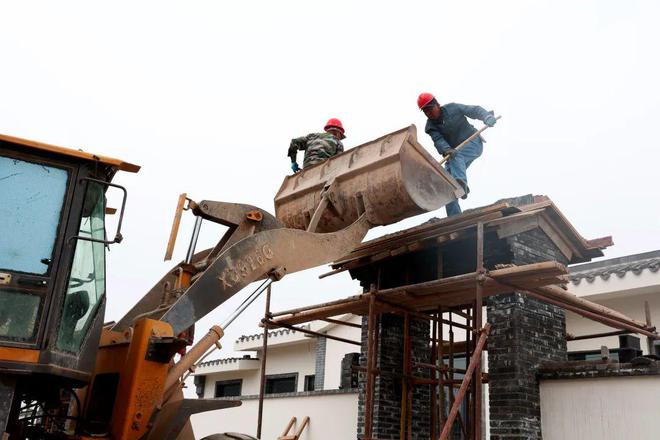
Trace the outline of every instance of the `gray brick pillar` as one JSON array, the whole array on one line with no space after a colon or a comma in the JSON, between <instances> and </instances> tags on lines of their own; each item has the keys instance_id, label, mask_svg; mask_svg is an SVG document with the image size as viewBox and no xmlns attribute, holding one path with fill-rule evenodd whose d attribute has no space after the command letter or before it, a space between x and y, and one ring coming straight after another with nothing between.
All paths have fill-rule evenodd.
<instances>
[{"instance_id":1,"label":"gray brick pillar","mask_svg":"<svg viewBox=\"0 0 660 440\"><path fill-rule=\"evenodd\" d=\"M520 293L490 297L488 304L488 321L493 326L488 340L489 396L491 440L541 440L540 400L539 389L536 373L539 363L546 360L559 361L566 360L566 343L565 314L563 309L544 303ZM506 239L513 256L512 263L519 265L552 260L567 264L566 258L541 230L535 229Z\"/></svg>"},{"instance_id":2,"label":"gray brick pillar","mask_svg":"<svg viewBox=\"0 0 660 440\"><path fill-rule=\"evenodd\" d=\"M341 364L340 389L353 389L358 387L358 380L359 374L353 367L359 367L360 361L360 353L348 353L342 358Z\"/></svg>"},{"instance_id":3,"label":"gray brick pillar","mask_svg":"<svg viewBox=\"0 0 660 440\"><path fill-rule=\"evenodd\" d=\"M394 315L384 314L381 319L378 339L376 367L384 373L376 377L374 396L373 423L373 436L382 440L396 440L400 438L401 417L403 354L403 318ZM427 440L430 435L430 386L416 386L413 393L413 440ZM410 332L413 362L429 362L429 349L430 327L427 322L412 319ZM366 375L361 373L359 383L358 437L361 438L364 434L366 391ZM367 317L363 317L362 326L362 344L360 365L366 368L367 328ZM423 369L413 371L414 375L420 377L430 377L429 372Z\"/></svg>"},{"instance_id":4,"label":"gray brick pillar","mask_svg":"<svg viewBox=\"0 0 660 440\"><path fill-rule=\"evenodd\" d=\"M315 390L324 390L325 365L326 357L326 352L327 338L319 337L315 340L317 341L316 346L315 370L314 387Z\"/></svg>"}]
</instances>

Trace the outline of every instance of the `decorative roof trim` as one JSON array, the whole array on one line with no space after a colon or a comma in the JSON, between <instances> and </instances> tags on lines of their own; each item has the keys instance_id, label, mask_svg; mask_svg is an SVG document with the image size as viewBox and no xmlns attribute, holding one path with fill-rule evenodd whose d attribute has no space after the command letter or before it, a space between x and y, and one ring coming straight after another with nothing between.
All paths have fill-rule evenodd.
<instances>
[{"instance_id":1,"label":"decorative roof trim","mask_svg":"<svg viewBox=\"0 0 660 440\"><path fill-rule=\"evenodd\" d=\"M197 368L202 368L211 366L222 365L227 365L239 362L240 361L255 361L260 359L247 356L245 357L232 357L207 361L201 363L197 365Z\"/></svg>"},{"instance_id":2,"label":"decorative roof trim","mask_svg":"<svg viewBox=\"0 0 660 440\"><path fill-rule=\"evenodd\" d=\"M236 340L236 344L260 340L263 339L263 333L256 333L258 334L246 335L242 335ZM268 337L269 339L296 333L295 330L287 329L282 328L277 330L271 331L268 332ZM305 330L310 330L310 324L300 325L299 327Z\"/></svg>"},{"instance_id":3,"label":"decorative roof trim","mask_svg":"<svg viewBox=\"0 0 660 440\"><path fill-rule=\"evenodd\" d=\"M609 280L613 274L621 279L631 272L636 275L640 275L645 269L656 274L660 269L660 250L654 251L615 258L571 267L569 278L574 285L578 285L583 279L590 283L594 282L597 277L604 280Z\"/></svg>"}]
</instances>

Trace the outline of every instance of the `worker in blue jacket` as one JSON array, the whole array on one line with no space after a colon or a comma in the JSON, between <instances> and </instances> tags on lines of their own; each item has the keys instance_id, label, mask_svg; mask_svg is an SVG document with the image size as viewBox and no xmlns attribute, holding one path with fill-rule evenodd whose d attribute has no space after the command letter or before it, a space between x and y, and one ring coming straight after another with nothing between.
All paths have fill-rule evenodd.
<instances>
[{"instance_id":1,"label":"worker in blue jacket","mask_svg":"<svg viewBox=\"0 0 660 440\"><path fill-rule=\"evenodd\" d=\"M428 119L426 124L425 131L431 137L438 152L448 159L445 166L448 172L455 178L465 191L464 199L469 192L466 171L473 161L481 155L483 150L483 141L480 136L471 141L458 151L453 149L478 131L468 122L467 118L478 119L491 127L497 122L492 112L488 112L483 107L451 103L441 106L431 93L421 93L417 101L418 107L424 112ZM447 217L462 213L458 200L454 200L446 206Z\"/></svg>"}]
</instances>

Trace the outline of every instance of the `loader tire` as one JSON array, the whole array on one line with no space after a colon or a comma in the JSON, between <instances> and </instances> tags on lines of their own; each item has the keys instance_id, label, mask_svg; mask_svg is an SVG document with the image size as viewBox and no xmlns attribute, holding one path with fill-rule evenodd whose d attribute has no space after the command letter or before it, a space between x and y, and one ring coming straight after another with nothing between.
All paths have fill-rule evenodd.
<instances>
[{"instance_id":1,"label":"loader tire","mask_svg":"<svg viewBox=\"0 0 660 440\"><path fill-rule=\"evenodd\" d=\"M237 433L226 433L222 434L214 434L203 438L200 440L259 440L256 438L248 435Z\"/></svg>"}]
</instances>

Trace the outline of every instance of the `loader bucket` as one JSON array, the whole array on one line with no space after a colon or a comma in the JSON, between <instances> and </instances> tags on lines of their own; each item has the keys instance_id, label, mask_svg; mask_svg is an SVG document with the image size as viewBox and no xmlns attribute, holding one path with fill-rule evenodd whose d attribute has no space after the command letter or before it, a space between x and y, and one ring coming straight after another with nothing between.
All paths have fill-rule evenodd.
<instances>
[{"instance_id":1,"label":"loader bucket","mask_svg":"<svg viewBox=\"0 0 660 440\"><path fill-rule=\"evenodd\" d=\"M321 163L308 167L296 174L286 177L274 199L276 217L289 228L306 229L314 212L320 201L323 188L328 188L330 207L322 214L316 232L333 232L348 226L358 218L362 208L366 212L368 221L373 225L387 225L418 214L435 210L463 195L463 189L417 141L415 125L405 128L354 148Z\"/></svg>"}]
</instances>

